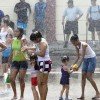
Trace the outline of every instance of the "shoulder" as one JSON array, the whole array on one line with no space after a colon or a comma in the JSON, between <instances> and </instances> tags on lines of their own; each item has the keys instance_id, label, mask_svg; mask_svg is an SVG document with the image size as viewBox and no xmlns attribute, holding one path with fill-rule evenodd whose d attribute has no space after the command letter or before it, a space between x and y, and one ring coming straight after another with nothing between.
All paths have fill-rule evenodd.
<instances>
[{"instance_id":1,"label":"shoulder","mask_svg":"<svg viewBox=\"0 0 100 100\"><path fill-rule=\"evenodd\" d=\"M82 44L83 49L84 48L88 46L89 45L85 42L81 42Z\"/></svg>"},{"instance_id":2,"label":"shoulder","mask_svg":"<svg viewBox=\"0 0 100 100\"><path fill-rule=\"evenodd\" d=\"M17 3L15 5L16 8L20 3L21 2Z\"/></svg>"}]
</instances>

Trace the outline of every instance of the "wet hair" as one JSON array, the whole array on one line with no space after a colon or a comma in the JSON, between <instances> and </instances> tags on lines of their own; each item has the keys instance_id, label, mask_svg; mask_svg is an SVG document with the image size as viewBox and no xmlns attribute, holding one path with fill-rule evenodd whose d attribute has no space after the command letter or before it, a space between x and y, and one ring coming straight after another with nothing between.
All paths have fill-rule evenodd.
<instances>
[{"instance_id":1,"label":"wet hair","mask_svg":"<svg viewBox=\"0 0 100 100\"><path fill-rule=\"evenodd\" d=\"M68 4L71 3L73 3L73 0L68 0Z\"/></svg>"},{"instance_id":2,"label":"wet hair","mask_svg":"<svg viewBox=\"0 0 100 100\"><path fill-rule=\"evenodd\" d=\"M38 31L34 31L30 36L30 40L33 41L34 41L38 38L42 38L42 34Z\"/></svg>"},{"instance_id":3,"label":"wet hair","mask_svg":"<svg viewBox=\"0 0 100 100\"><path fill-rule=\"evenodd\" d=\"M12 38L13 38L13 35L12 34L8 34L7 33L6 38L9 36Z\"/></svg>"},{"instance_id":4,"label":"wet hair","mask_svg":"<svg viewBox=\"0 0 100 100\"><path fill-rule=\"evenodd\" d=\"M6 23L8 27L9 25L9 21L7 20L3 20L3 22L5 25Z\"/></svg>"},{"instance_id":5,"label":"wet hair","mask_svg":"<svg viewBox=\"0 0 100 100\"><path fill-rule=\"evenodd\" d=\"M64 62L69 61L69 57L67 56L63 56L62 58L61 56L61 61Z\"/></svg>"},{"instance_id":6,"label":"wet hair","mask_svg":"<svg viewBox=\"0 0 100 100\"><path fill-rule=\"evenodd\" d=\"M21 39L24 33L24 30L21 28L16 28L18 29L20 33L18 37L21 37Z\"/></svg>"},{"instance_id":7,"label":"wet hair","mask_svg":"<svg viewBox=\"0 0 100 100\"><path fill-rule=\"evenodd\" d=\"M30 61L36 60L35 61L35 67L34 65L35 70L39 70L38 59L37 55L30 55Z\"/></svg>"},{"instance_id":8,"label":"wet hair","mask_svg":"<svg viewBox=\"0 0 100 100\"><path fill-rule=\"evenodd\" d=\"M34 60L37 61L38 59L37 55L30 55L30 61Z\"/></svg>"},{"instance_id":9,"label":"wet hair","mask_svg":"<svg viewBox=\"0 0 100 100\"><path fill-rule=\"evenodd\" d=\"M3 16L6 17L10 18L10 16L8 15Z\"/></svg>"},{"instance_id":10,"label":"wet hair","mask_svg":"<svg viewBox=\"0 0 100 100\"><path fill-rule=\"evenodd\" d=\"M70 41L77 41L79 38L77 34L73 34L75 35L71 36Z\"/></svg>"}]
</instances>

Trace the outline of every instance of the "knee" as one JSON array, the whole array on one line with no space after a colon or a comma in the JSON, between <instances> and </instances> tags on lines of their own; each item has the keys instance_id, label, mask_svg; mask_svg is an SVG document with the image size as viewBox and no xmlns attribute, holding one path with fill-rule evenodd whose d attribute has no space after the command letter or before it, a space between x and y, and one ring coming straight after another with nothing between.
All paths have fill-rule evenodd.
<instances>
[{"instance_id":1,"label":"knee","mask_svg":"<svg viewBox=\"0 0 100 100\"><path fill-rule=\"evenodd\" d=\"M82 81L85 81L87 77L86 75L82 75Z\"/></svg>"},{"instance_id":2,"label":"knee","mask_svg":"<svg viewBox=\"0 0 100 100\"><path fill-rule=\"evenodd\" d=\"M20 83L24 83L24 78L20 77L19 76L19 81Z\"/></svg>"},{"instance_id":3,"label":"knee","mask_svg":"<svg viewBox=\"0 0 100 100\"><path fill-rule=\"evenodd\" d=\"M92 76L87 74L87 79L90 80L92 79Z\"/></svg>"},{"instance_id":4,"label":"knee","mask_svg":"<svg viewBox=\"0 0 100 100\"><path fill-rule=\"evenodd\" d=\"M16 79L12 76L10 76L11 83L12 82L16 81L14 80Z\"/></svg>"}]
</instances>

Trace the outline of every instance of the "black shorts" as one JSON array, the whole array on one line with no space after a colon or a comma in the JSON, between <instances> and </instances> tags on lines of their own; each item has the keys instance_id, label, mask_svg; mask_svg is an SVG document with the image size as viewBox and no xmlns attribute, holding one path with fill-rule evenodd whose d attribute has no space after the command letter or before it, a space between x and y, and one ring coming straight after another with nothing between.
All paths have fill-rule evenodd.
<instances>
[{"instance_id":1,"label":"black shorts","mask_svg":"<svg viewBox=\"0 0 100 100\"><path fill-rule=\"evenodd\" d=\"M28 66L28 65L27 61L13 61L12 64L12 68L14 68L20 70L27 70Z\"/></svg>"},{"instance_id":2,"label":"black shorts","mask_svg":"<svg viewBox=\"0 0 100 100\"><path fill-rule=\"evenodd\" d=\"M91 32L100 31L100 20L92 20L90 21L89 22L89 26L88 30Z\"/></svg>"},{"instance_id":3,"label":"black shorts","mask_svg":"<svg viewBox=\"0 0 100 100\"><path fill-rule=\"evenodd\" d=\"M2 57L2 65L4 63L8 63L8 61L9 57Z\"/></svg>"},{"instance_id":4,"label":"black shorts","mask_svg":"<svg viewBox=\"0 0 100 100\"><path fill-rule=\"evenodd\" d=\"M76 21L66 21L64 32L66 34L71 34L71 32L72 30L73 34L78 34L78 22Z\"/></svg>"}]
</instances>

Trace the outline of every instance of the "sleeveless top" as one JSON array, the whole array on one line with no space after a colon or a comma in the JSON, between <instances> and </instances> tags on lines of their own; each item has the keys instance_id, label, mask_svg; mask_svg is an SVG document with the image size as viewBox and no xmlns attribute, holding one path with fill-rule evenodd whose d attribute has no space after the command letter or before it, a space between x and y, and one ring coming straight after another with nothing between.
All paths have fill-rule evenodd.
<instances>
[{"instance_id":1,"label":"sleeveless top","mask_svg":"<svg viewBox=\"0 0 100 100\"><path fill-rule=\"evenodd\" d=\"M83 45L87 45L86 49L86 53L84 57L85 58L92 58L96 56L95 52L94 52L90 46L86 43L85 42L81 42L81 44L80 49L77 45L77 47L79 50L79 54L82 55L83 47Z\"/></svg>"},{"instance_id":2,"label":"sleeveless top","mask_svg":"<svg viewBox=\"0 0 100 100\"><path fill-rule=\"evenodd\" d=\"M61 69L62 77L66 77L69 78L70 76L70 74L62 68L64 67L62 65Z\"/></svg>"},{"instance_id":3,"label":"sleeveless top","mask_svg":"<svg viewBox=\"0 0 100 100\"><path fill-rule=\"evenodd\" d=\"M22 45L21 40L20 40L16 38L15 37L12 43L12 48L13 56L12 61L26 61L26 59L24 54L25 53L21 51Z\"/></svg>"},{"instance_id":4,"label":"sleeveless top","mask_svg":"<svg viewBox=\"0 0 100 100\"><path fill-rule=\"evenodd\" d=\"M2 28L0 34L0 38L4 43L6 40L6 35L9 33L6 31L4 31L4 28Z\"/></svg>"},{"instance_id":5,"label":"sleeveless top","mask_svg":"<svg viewBox=\"0 0 100 100\"><path fill-rule=\"evenodd\" d=\"M45 56L43 57L38 56L38 61L46 61L50 60L49 51L49 46L47 42L43 37L41 41L42 42L43 42L47 44L47 48L45 54ZM39 47L38 46L37 51L39 51Z\"/></svg>"}]
</instances>

